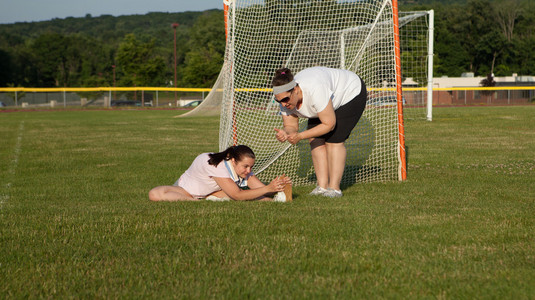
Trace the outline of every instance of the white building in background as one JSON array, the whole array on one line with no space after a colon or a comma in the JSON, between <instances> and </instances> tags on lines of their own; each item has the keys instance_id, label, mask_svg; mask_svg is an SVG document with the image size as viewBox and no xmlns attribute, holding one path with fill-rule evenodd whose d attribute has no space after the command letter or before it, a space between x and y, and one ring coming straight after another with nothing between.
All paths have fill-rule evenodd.
<instances>
[{"instance_id":1,"label":"white building in background","mask_svg":"<svg viewBox=\"0 0 535 300\"><path fill-rule=\"evenodd\" d=\"M493 77L496 83L494 87L504 87L505 89L498 89L490 93L472 89L481 87L481 81L487 78L481 76L475 77L473 73L463 73L461 77L433 77L433 86L432 101L433 105L481 105L488 104L495 105L518 104L525 104L535 102L535 76L518 76L516 73L511 76ZM411 78L406 78L403 82L404 92L404 98L407 104L412 105L418 105L421 100L416 92L408 91L412 87L418 87L418 83ZM528 87L523 90L522 87ZM456 90L447 90L451 88ZM427 98L429 102L429 94Z\"/></svg>"},{"instance_id":2,"label":"white building in background","mask_svg":"<svg viewBox=\"0 0 535 300\"><path fill-rule=\"evenodd\" d=\"M474 73L468 72L470 73L463 73L461 77L437 77L433 78L433 87L436 88L475 87L479 87L481 86L480 82L487 77L475 77ZM494 79L496 82L496 86L531 86L535 85L535 76L519 76L515 73L511 76L495 77Z\"/></svg>"}]
</instances>

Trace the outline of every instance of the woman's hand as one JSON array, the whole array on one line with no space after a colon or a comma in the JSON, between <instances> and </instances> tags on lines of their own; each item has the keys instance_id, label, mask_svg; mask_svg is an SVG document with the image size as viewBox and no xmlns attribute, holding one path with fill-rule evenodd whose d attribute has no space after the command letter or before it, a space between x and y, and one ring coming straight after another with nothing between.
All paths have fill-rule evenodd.
<instances>
[{"instance_id":1,"label":"woman's hand","mask_svg":"<svg viewBox=\"0 0 535 300\"><path fill-rule=\"evenodd\" d=\"M276 133L276 137L279 142L283 142L287 141L288 137L288 134L283 129L279 129L275 128Z\"/></svg>"},{"instance_id":2,"label":"woman's hand","mask_svg":"<svg viewBox=\"0 0 535 300\"><path fill-rule=\"evenodd\" d=\"M302 139L300 133L298 132L294 132L296 133L289 134L287 137L287 141L294 145L296 144Z\"/></svg>"},{"instance_id":3,"label":"woman's hand","mask_svg":"<svg viewBox=\"0 0 535 300\"><path fill-rule=\"evenodd\" d=\"M292 144L296 144L302 139L299 133L300 132L296 132L288 134L287 132L281 129L279 129L275 128L275 131L277 131L276 137L279 142L283 142L287 141L291 143Z\"/></svg>"}]
</instances>

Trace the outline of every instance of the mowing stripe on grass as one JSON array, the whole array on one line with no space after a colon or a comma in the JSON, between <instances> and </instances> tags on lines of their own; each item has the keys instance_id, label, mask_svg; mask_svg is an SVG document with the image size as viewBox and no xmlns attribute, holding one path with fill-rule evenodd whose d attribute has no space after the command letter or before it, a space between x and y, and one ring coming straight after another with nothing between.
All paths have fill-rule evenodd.
<instances>
[{"instance_id":1,"label":"mowing stripe on grass","mask_svg":"<svg viewBox=\"0 0 535 300\"><path fill-rule=\"evenodd\" d=\"M21 147L21 143L24 126L24 121L21 121L18 132L17 141L14 150L13 160L12 160L8 169L8 179L3 193L0 197L0 211L3 207L4 203L8 201L10 197L10 188L12 184L11 180L13 175L14 175L17 168Z\"/></svg>"}]
</instances>

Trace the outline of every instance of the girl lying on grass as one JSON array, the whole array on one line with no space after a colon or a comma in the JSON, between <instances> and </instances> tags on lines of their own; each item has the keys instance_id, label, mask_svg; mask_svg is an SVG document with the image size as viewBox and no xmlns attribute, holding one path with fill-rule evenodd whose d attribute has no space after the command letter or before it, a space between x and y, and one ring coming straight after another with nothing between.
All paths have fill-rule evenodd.
<instances>
[{"instance_id":1,"label":"girl lying on grass","mask_svg":"<svg viewBox=\"0 0 535 300\"><path fill-rule=\"evenodd\" d=\"M228 147L225 151L216 153L203 153L197 156L191 165L179 179L171 186L158 186L149 191L149 199L153 201L193 201L205 198L208 200L218 201L229 200L260 200L269 201L274 194L283 190L285 185L290 183L289 179L277 177L267 185L263 184L252 172L252 168L255 162L255 156L252 150L248 146L242 145ZM250 189L242 189L246 187Z\"/></svg>"}]
</instances>

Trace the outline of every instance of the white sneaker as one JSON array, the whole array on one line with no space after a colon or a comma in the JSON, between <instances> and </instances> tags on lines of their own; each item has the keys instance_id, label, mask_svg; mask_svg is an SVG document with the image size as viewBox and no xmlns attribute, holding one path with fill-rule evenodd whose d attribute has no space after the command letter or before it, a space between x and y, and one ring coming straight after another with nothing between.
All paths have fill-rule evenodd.
<instances>
[{"instance_id":1,"label":"white sneaker","mask_svg":"<svg viewBox=\"0 0 535 300\"><path fill-rule=\"evenodd\" d=\"M319 186L317 186L314 190L309 193L309 195L323 195L326 191L327 193L327 189L323 188Z\"/></svg>"},{"instance_id":2,"label":"white sneaker","mask_svg":"<svg viewBox=\"0 0 535 300\"><path fill-rule=\"evenodd\" d=\"M344 196L341 190L336 190L329 188L327 191L322 194L322 196L332 198L336 198Z\"/></svg>"},{"instance_id":3,"label":"white sneaker","mask_svg":"<svg viewBox=\"0 0 535 300\"><path fill-rule=\"evenodd\" d=\"M278 202L286 202L286 196L283 191L279 192L273 197L273 201Z\"/></svg>"},{"instance_id":4,"label":"white sneaker","mask_svg":"<svg viewBox=\"0 0 535 300\"><path fill-rule=\"evenodd\" d=\"M224 197L225 198L221 198L211 195L207 197L206 196L205 200L212 201L217 201L215 202L224 201L230 201L230 198Z\"/></svg>"}]
</instances>

